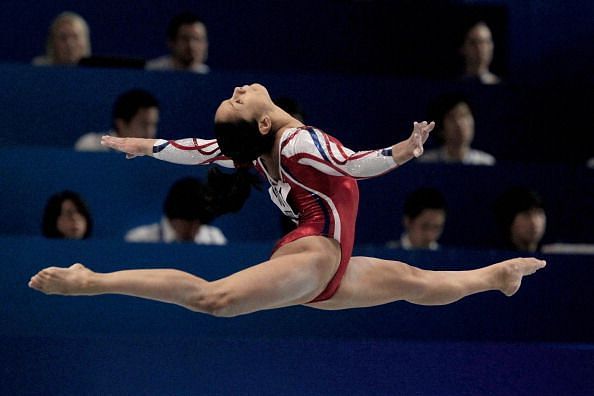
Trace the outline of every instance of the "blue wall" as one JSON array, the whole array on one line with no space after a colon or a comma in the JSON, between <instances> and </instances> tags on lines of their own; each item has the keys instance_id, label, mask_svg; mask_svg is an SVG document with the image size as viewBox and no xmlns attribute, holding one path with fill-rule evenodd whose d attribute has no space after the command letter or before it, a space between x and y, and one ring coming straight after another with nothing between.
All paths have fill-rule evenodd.
<instances>
[{"instance_id":1,"label":"blue wall","mask_svg":"<svg viewBox=\"0 0 594 396\"><path fill-rule=\"evenodd\" d=\"M525 280L519 292L510 299L497 292L483 293L444 307L425 307L404 303L397 303L371 308L328 312L301 307L260 312L231 319L215 318L191 312L176 306L122 296L106 296L87 298L47 296L29 289L26 285L30 277L40 269L49 265L64 266L80 261L100 273L129 268L177 268L213 280L267 259L271 243L235 243L227 247L128 244L114 241L50 241L39 238L0 237L0 262L5 263L5 269L0 272L6 298L0 309L2 324L0 332L3 336L69 337L94 336L116 337L128 335L198 337L291 337L380 338L423 341L588 342L594 342L594 321L591 314L594 302L591 298L591 283L589 275L593 263L581 257L557 255L541 256L548 260L547 268ZM510 254L496 251L446 250L440 253L426 252L409 252L368 246L356 248L355 254L403 261L427 269L470 269L508 258Z\"/></svg>"},{"instance_id":2,"label":"blue wall","mask_svg":"<svg viewBox=\"0 0 594 396\"><path fill-rule=\"evenodd\" d=\"M591 395L594 385L591 374L594 360L591 286L590 275L592 263L571 256L546 256L548 268L525 280L519 292L511 299L494 292L474 296L445 307L421 307L402 302L374 308L339 311L322 311L298 307L262 312L230 319L214 318L184 310L180 307L121 296L79 297L46 296L26 287L29 277L45 265L66 265L79 260L99 271L145 267L178 267L212 280L265 258L268 254L269 244L235 244L227 248L191 246L151 245L140 246L110 241L49 241L36 238L0 238L0 279L4 297L0 309L0 385L3 394L35 395L106 394L230 394L294 395L315 394L474 395L478 394L501 395ZM469 269L508 257L500 253L481 251L408 252L360 247L355 253L401 260L429 269Z\"/></svg>"},{"instance_id":3,"label":"blue wall","mask_svg":"<svg viewBox=\"0 0 594 396\"><path fill-rule=\"evenodd\" d=\"M427 119L427 105L439 94L451 91L463 91L471 101L476 121L475 147L491 153L499 160L575 163L581 165L593 155L594 137L586 128L572 128L572 139L563 138L568 128L568 120L581 119L594 99L594 91L585 86L552 90L545 87L527 89L510 85L487 87L424 79L321 74L218 72L206 76L172 73L121 70L45 68L0 64L0 116L3 120L0 145L33 145L71 147L79 136L89 131L104 131L111 127L111 108L116 96L129 88L140 87L153 91L162 107L159 135L167 139L193 136L210 137L214 111L219 102L230 95L233 86L256 81L266 84L273 97L290 96L300 102L304 108L308 122L336 136L354 150L382 147L409 136L413 120ZM438 143L435 136L428 143L429 147Z\"/></svg>"},{"instance_id":4,"label":"blue wall","mask_svg":"<svg viewBox=\"0 0 594 396\"><path fill-rule=\"evenodd\" d=\"M476 167L431 165L412 162L384 176L359 182L361 194L357 231L357 242L382 244L389 240L398 238L401 232L402 205L407 194L420 186L432 186L442 190L448 203L449 213L442 241L446 246L469 246L493 248L499 246L493 207L496 197L511 185L527 185L539 191L545 200L548 222L545 242L594 242L591 215L594 211L594 171L568 165L505 163L492 167ZM138 225L158 221L162 212L162 203L168 189L175 180L184 176L193 175L204 178L208 167L194 167L171 164L149 158L126 160L124 154L110 153L80 153L68 149L46 148L6 148L0 150L0 185L3 192L0 196L0 234L17 235L39 235L42 211L48 196L65 188L78 191L86 198L93 214L95 226L94 238L103 239L121 239L127 230ZM280 211L270 202L264 182L264 191L254 190L245 208L238 213L224 216L214 221L232 241L274 240L281 236Z\"/></svg>"},{"instance_id":5,"label":"blue wall","mask_svg":"<svg viewBox=\"0 0 594 396\"><path fill-rule=\"evenodd\" d=\"M439 92L462 89L472 98L477 122L476 147L492 152L500 161L495 168L482 168L410 164L382 178L360 182L362 196L355 254L402 260L427 269L470 269L512 256L509 251L457 249L461 245L491 247L496 238L490 203L508 185L519 183L537 188L545 197L549 219L547 241L593 242L594 171L583 169L584 160L593 155L594 139L589 130L570 123L592 113L594 55L592 51L594 2L492 0L439 2L343 1L171 1L165 2L3 1L0 22L4 28L0 70L0 146L0 282L4 295L0 310L0 393L25 395L104 394L328 394L593 395L592 256L545 255L549 267L526 280L518 294L509 300L496 292L477 295L450 306L428 308L399 303L368 309L326 312L300 307L258 313L229 320L190 313L178 307L119 296L68 298L42 295L25 287L30 276L43 267L81 261L99 271L146 267L177 267L213 280L266 258L280 231L277 212L265 193L254 193L241 213L215 220L232 242L226 247L125 244L120 240L129 227L157 220L167 188L178 176L204 176L205 169L171 165L148 159L129 161L114 153L74 153L70 148L81 133L108 129L113 98L126 89L140 86L154 92L162 104L161 137L210 136L214 107L235 85L259 80L269 87L273 96L291 95L304 105L309 122L333 134L354 150L381 147L407 136L412 121L425 118L427 102ZM215 71L207 76L125 70L36 68L24 64L43 51L47 27L54 16L65 9L80 12L91 24L94 54L149 58L165 53L164 28L170 16L184 8L196 10L208 24L211 42L210 64ZM499 87L468 87L441 79L452 72L451 46L455 27L451 3L496 20L496 67L510 83ZM442 252L409 252L379 248L384 241L399 236L402 200L407 192L420 185L433 185L445 191L450 208ZM88 200L95 217L96 234L90 241L53 241L37 237L42 208L49 194L65 188L79 190ZM427 29L408 34L419 19Z\"/></svg>"},{"instance_id":6,"label":"blue wall","mask_svg":"<svg viewBox=\"0 0 594 396\"><path fill-rule=\"evenodd\" d=\"M180 10L190 9L200 14L209 26L211 43L210 62L215 69L234 69L334 71L404 71L411 74L410 63L425 71L436 70L448 63L454 52L444 52L443 45L450 45L458 27L461 14L478 15L488 19L494 15L504 24L496 37L505 72L513 81L537 81L579 79L592 81L593 53L589 51L594 33L591 18L594 13L594 3L584 0L568 2L560 0L537 1L494 0L420 1L363 1L301 0L296 2L252 0L247 1L179 0L164 2L77 1L67 0L34 2L34 1L4 1L0 21L6 30L15 33L1 37L2 60L28 62L44 50L47 27L56 14L64 10L74 10L83 15L90 23L95 53L150 58L166 52L164 33L169 18ZM426 67L430 62L419 62L415 54L432 58L438 67ZM414 30L414 22L420 19L425 23L422 31ZM266 56L254 55L261 53L263 42L266 46ZM414 42L415 46L407 46L406 42Z\"/></svg>"}]
</instances>

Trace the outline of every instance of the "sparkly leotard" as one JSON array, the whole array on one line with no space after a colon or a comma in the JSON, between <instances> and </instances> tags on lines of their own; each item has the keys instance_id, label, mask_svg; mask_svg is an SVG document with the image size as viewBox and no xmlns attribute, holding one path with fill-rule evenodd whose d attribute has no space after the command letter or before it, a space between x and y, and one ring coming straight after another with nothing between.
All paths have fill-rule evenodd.
<instances>
[{"instance_id":1,"label":"sparkly leotard","mask_svg":"<svg viewBox=\"0 0 594 396\"><path fill-rule=\"evenodd\" d=\"M306 236L323 236L335 239L339 243L341 251L341 261L335 274L322 293L311 302L327 300L333 296L339 286L351 256L354 243L359 194L356 180L378 176L390 171L399 165L392 158L391 148L386 149L355 152L343 146L337 139L312 127L288 128L282 132L279 147L279 180L273 179L261 158L254 162L255 167L267 178L270 184L269 192L271 199L285 215L291 217L297 224L297 228L283 237L275 246L275 250L286 244ZM222 155L215 140L191 139L184 139L176 141L159 140L154 146L154 156L159 159L182 164L216 164L227 167L233 167L233 162Z\"/></svg>"}]
</instances>

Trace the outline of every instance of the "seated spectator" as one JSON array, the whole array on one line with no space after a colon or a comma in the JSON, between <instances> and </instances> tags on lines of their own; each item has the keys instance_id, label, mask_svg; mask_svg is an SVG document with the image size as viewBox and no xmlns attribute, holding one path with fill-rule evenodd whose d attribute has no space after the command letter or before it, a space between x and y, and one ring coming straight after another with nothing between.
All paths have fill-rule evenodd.
<instances>
[{"instance_id":1,"label":"seated spectator","mask_svg":"<svg viewBox=\"0 0 594 396\"><path fill-rule=\"evenodd\" d=\"M494 50L494 44L491 31L488 25L485 22L481 21L476 23L467 30L460 51L463 58L465 70L462 79L468 81L475 81L484 84L496 84L500 83L501 79L490 71Z\"/></svg>"},{"instance_id":2,"label":"seated spectator","mask_svg":"<svg viewBox=\"0 0 594 396\"><path fill-rule=\"evenodd\" d=\"M88 133L80 137L75 144L75 150L82 151L108 151L109 149L101 145L101 136L108 134L113 136L122 137L129 137L152 138L156 137L159 118L159 104L156 98L150 92L140 89L132 89L121 94L116 100L112 109L112 124L113 129L102 133Z\"/></svg>"},{"instance_id":3,"label":"seated spectator","mask_svg":"<svg viewBox=\"0 0 594 396\"><path fill-rule=\"evenodd\" d=\"M167 31L167 44L171 54L147 61L146 70L173 70L188 71L203 74L207 74L211 69L205 64L208 54L208 39L206 25L195 15L188 12L184 12L173 17L168 26Z\"/></svg>"},{"instance_id":4,"label":"seated spectator","mask_svg":"<svg viewBox=\"0 0 594 396\"><path fill-rule=\"evenodd\" d=\"M440 96L429 108L430 118L436 122L436 138L442 142L441 147L432 150L428 150L417 160L428 163L459 163L467 165L495 165L495 158L489 154L471 147L475 134L475 120L468 100L462 94L453 93Z\"/></svg>"},{"instance_id":5,"label":"seated spectator","mask_svg":"<svg viewBox=\"0 0 594 396\"><path fill-rule=\"evenodd\" d=\"M164 216L159 223L140 226L129 231L124 238L129 242L162 242L166 243L179 242L192 242L198 244L223 245L227 243L225 236L219 228L207 224L215 218L209 202L210 198L207 189L197 178L187 177L176 181L170 189L166 197L163 208Z\"/></svg>"},{"instance_id":6,"label":"seated spectator","mask_svg":"<svg viewBox=\"0 0 594 396\"><path fill-rule=\"evenodd\" d=\"M50 197L47 202L43 213L42 224L42 235L48 238L67 239L85 239L90 237L92 231L93 223L90 212L86 204L80 195L72 191L66 190L55 194Z\"/></svg>"},{"instance_id":7,"label":"seated spectator","mask_svg":"<svg viewBox=\"0 0 594 396\"><path fill-rule=\"evenodd\" d=\"M89 28L87 23L81 15L68 11L60 14L56 17L50 26L46 45L46 55L35 57L32 62L35 65L62 65L75 66L83 58L91 55L91 48Z\"/></svg>"},{"instance_id":8,"label":"seated spectator","mask_svg":"<svg viewBox=\"0 0 594 396\"><path fill-rule=\"evenodd\" d=\"M404 205L404 216L403 220L404 232L399 241L389 241L386 246L390 248L415 249L422 249L437 250L440 246L438 241L442 234L445 224L447 212L446 203L442 194L437 190L433 188L421 188L414 191L407 196Z\"/></svg>"},{"instance_id":9,"label":"seated spectator","mask_svg":"<svg viewBox=\"0 0 594 396\"><path fill-rule=\"evenodd\" d=\"M510 250L530 252L536 252L540 250L541 246L541 242L546 230L546 221L547 219L542 199L537 192L527 188L521 187L512 187L503 193L496 202L495 207L495 212L502 236L503 240L502 248Z\"/></svg>"}]
</instances>

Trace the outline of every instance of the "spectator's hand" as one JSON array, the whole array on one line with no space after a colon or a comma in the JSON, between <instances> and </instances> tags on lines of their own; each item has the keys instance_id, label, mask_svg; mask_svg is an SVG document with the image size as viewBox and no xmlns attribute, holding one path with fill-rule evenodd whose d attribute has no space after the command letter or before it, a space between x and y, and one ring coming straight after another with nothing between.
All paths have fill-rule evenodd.
<instances>
[{"instance_id":1,"label":"spectator's hand","mask_svg":"<svg viewBox=\"0 0 594 396\"><path fill-rule=\"evenodd\" d=\"M127 154L125 156L129 159L139 156L148 155L152 155L153 146L157 139L131 138L122 138L104 135L101 140L102 145Z\"/></svg>"}]
</instances>

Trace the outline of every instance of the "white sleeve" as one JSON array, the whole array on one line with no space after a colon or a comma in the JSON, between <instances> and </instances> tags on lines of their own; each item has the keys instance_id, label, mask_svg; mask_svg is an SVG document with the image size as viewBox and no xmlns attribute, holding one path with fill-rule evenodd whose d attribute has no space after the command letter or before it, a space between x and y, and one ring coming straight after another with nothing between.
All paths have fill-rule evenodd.
<instances>
[{"instance_id":1,"label":"white sleeve","mask_svg":"<svg viewBox=\"0 0 594 396\"><path fill-rule=\"evenodd\" d=\"M216 164L228 168L234 168L233 161L221 153L217 140L213 139L208 140L195 138L188 138L179 140L168 140L158 139L153 146L153 157L160 160L173 163L185 165L203 165Z\"/></svg>"},{"instance_id":2,"label":"white sleeve","mask_svg":"<svg viewBox=\"0 0 594 396\"><path fill-rule=\"evenodd\" d=\"M283 149L283 156L297 158L298 163L311 166L326 174L336 176L348 176L358 179L370 178L382 175L398 167L392 156L392 147L376 150L360 151L356 152L343 146L337 139L316 129L308 128L298 132L291 140Z\"/></svg>"}]
</instances>

